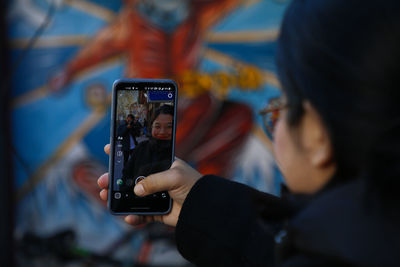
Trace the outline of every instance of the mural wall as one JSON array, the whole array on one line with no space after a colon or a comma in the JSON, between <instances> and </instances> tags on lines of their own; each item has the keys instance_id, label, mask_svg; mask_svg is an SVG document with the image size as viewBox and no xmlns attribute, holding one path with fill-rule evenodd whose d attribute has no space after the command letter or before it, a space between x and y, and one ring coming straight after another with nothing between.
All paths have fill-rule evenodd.
<instances>
[{"instance_id":1,"label":"mural wall","mask_svg":"<svg viewBox=\"0 0 400 267\"><path fill-rule=\"evenodd\" d=\"M126 225L121 218L111 216L98 196L97 177L107 171L108 159L102 147L109 142L111 89L113 81L119 78L172 78L179 84L178 126L176 141L176 154L203 173L212 173L252 186L261 190L277 194L282 179L273 161L270 137L265 133L259 112L278 97L280 92L275 72L274 57L279 26L287 1L282 0L75 0L15 0L10 2L8 15L10 40L12 51L12 141L17 197L16 237L20 264L52 260L56 264L76 262L84 264L100 262L106 265L136 264L183 266L188 264L179 255L173 244L173 229L158 224L135 228Z\"/></svg>"}]
</instances>

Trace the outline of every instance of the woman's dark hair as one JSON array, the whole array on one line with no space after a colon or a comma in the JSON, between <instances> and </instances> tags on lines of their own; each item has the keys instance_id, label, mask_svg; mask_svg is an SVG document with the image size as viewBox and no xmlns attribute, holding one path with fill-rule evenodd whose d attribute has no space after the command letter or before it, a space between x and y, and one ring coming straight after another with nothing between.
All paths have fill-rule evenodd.
<instances>
[{"instance_id":1,"label":"woman's dark hair","mask_svg":"<svg viewBox=\"0 0 400 267\"><path fill-rule=\"evenodd\" d=\"M170 105L162 105L156 109L152 118L150 126L152 126L155 119L161 114L167 114L172 116L173 118L174 114L174 107Z\"/></svg>"},{"instance_id":2,"label":"woman's dark hair","mask_svg":"<svg viewBox=\"0 0 400 267\"><path fill-rule=\"evenodd\" d=\"M334 151L334 159L337 165L337 170L334 179L348 180L361 178L366 179L368 185L385 200L398 202L397 190L400 186L400 72L400 0L390 0L382 2L368 0L362 1L350 0L293 0L285 14L278 43L277 56L278 73L288 102L288 125L295 126L299 123L304 111L302 105L305 100L309 101L319 113L323 120L330 136Z\"/></svg>"}]
</instances>

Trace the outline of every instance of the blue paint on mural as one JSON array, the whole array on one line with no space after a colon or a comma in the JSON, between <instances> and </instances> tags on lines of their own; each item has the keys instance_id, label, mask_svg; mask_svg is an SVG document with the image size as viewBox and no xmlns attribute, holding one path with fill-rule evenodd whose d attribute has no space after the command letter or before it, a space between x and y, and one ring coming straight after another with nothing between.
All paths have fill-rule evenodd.
<instances>
[{"instance_id":1,"label":"blue paint on mural","mask_svg":"<svg viewBox=\"0 0 400 267\"><path fill-rule=\"evenodd\" d=\"M106 20L105 13L116 18L121 15L123 1L93 0L57 1L35 0L24 3L16 0L11 7L9 34L12 47L12 59L15 65L21 59L12 75L12 126L14 154L15 183L18 190L25 188L19 199L16 223L19 238L29 230L46 236L66 228L72 228L78 235L78 245L92 251L101 252L118 240L122 240L133 229L126 227L120 219L110 215L106 208L98 199L95 179L108 168L108 158L102 147L109 142L110 125L109 98L113 81L127 75L130 67L132 51L128 49L114 55L121 57L103 59L87 68L81 68L61 90L55 92L50 90L49 81L65 70L70 63L100 32L114 23ZM217 115L214 123L231 112L250 112L250 117L239 122L238 127L246 127L246 134L238 137L238 141L229 147L236 156L226 160L231 163L220 170L233 169L232 179L272 193L278 193L282 178L265 143L252 133L252 129L263 126L258 111L268 104L269 99L279 96L279 89L262 79L256 82L257 88L242 88L237 82L240 69L237 65L229 63L230 58L240 64L254 67L255 74L264 77L264 72L273 73L276 47L274 40L222 40L218 42L210 42L200 39L198 54L191 54L185 58L172 60L172 65L191 57L198 58L198 63L190 65L184 71L190 71L191 77L204 77L213 81L218 73L231 77L235 82L229 85L225 94L219 94L219 87L213 84L206 92L218 105L208 107L216 109ZM214 33L254 34L277 31L286 5L272 0L264 0L249 4L239 5L204 33ZM143 233L134 236L126 242L123 255L112 255L120 259L136 261L145 238ZM103 105L106 109L93 125L82 128L98 111L88 96L93 88L105 96ZM55 3L53 16L32 49L23 51L29 40L44 20L51 3ZM229 60L211 57L203 57L201 53L207 50L218 52ZM209 160L202 162L190 162L195 166L205 166L211 170L212 165ZM175 251L172 255L178 266L184 262ZM31 187L27 187L27 181L39 173L40 175ZM182 87L180 98L184 100L189 89ZM130 42L143 36L130 33ZM153 252L146 262L161 256ZM105 14L90 8L85 3L97 7ZM209 134L217 126L210 123ZM180 79L182 73L175 73L173 78ZM198 143L191 151L205 144ZM163 29L153 29L161 34ZM143 66L134 66L139 70ZM107 51L107 46L101 51Z\"/></svg>"}]
</instances>

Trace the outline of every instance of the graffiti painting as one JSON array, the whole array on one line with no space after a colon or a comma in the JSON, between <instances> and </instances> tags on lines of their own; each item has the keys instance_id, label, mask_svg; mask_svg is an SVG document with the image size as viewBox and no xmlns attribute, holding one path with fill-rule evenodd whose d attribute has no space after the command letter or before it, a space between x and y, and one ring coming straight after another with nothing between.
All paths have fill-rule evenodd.
<instances>
[{"instance_id":1,"label":"graffiti painting","mask_svg":"<svg viewBox=\"0 0 400 267\"><path fill-rule=\"evenodd\" d=\"M11 0L8 19L12 54L12 109L13 155L17 196L16 237L28 251L30 242L41 242L50 246L56 239L68 253L64 261L86 262L90 257L111 265L125 262L155 265L161 263L182 267L188 263L180 256L173 244L173 229L158 225L136 228L124 224L123 220L110 214L98 196L97 177L108 170L108 157L103 150L110 137L110 108L112 83L118 78L166 78L175 80L179 86L176 155L188 162L202 173L212 173L252 186L261 190L277 194L281 178L273 159L270 136L263 130L264 124L259 112L280 95L280 86L276 76L274 60L280 22L288 1L266 0L43 0ZM135 117L142 120L147 116L146 110L127 99L126 113L134 112ZM61 256L54 250L54 261L59 262ZM121 119L128 115L121 111Z\"/></svg>"}]
</instances>

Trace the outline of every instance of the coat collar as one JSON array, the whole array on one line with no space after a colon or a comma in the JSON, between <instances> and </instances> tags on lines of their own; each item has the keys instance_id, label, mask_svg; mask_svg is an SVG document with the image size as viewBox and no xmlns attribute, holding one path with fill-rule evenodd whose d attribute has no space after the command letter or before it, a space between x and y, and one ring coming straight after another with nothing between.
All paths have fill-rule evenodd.
<instances>
[{"instance_id":1,"label":"coat collar","mask_svg":"<svg viewBox=\"0 0 400 267\"><path fill-rule=\"evenodd\" d=\"M370 265L400 262L400 257L398 253L400 246L397 241L400 237L400 216L394 217L388 217L384 213L376 200L366 198L365 182L360 179L345 183L331 183L315 195L286 195L293 208L292 217L286 229L287 233L285 244L286 250L285 257L291 254L290 251L301 251L314 255L319 255L324 258L331 259L337 262L345 262L353 264Z\"/></svg>"}]
</instances>

